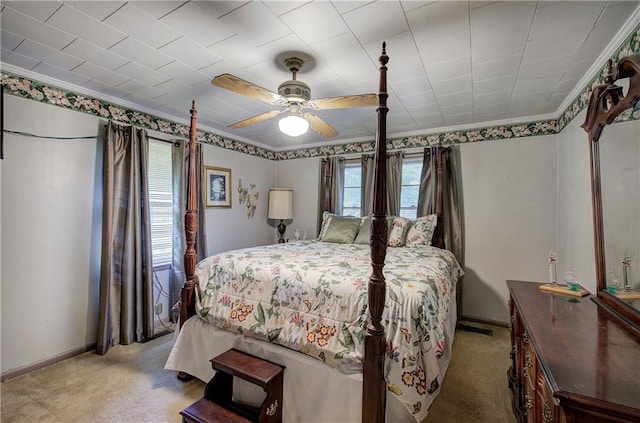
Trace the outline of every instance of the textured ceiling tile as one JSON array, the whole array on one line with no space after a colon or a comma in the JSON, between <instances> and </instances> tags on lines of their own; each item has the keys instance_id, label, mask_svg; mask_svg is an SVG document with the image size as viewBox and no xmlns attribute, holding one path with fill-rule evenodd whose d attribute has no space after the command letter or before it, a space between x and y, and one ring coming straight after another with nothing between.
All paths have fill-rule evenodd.
<instances>
[{"instance_id":1,"label":"textured ceiling tile","mask_svg":"<svg viewBox=\"0 0 640 423\"><path fill-rule=\"evenodd\" d=\"M409 80L400 80L396 82L391 81L388 85L389 89L396 93L400 97L419 93L428 92L432 92L431 87L429 80L425 77L422 77Z\"/></svg>"},{"instance_id":2,"label":"textured ceiling tile","mask_svg":"<svg viewBox=\"0 0 640 423\"><path fill-rule=\"evenodd\" d=\"M138 8L130 4L126 4L104 20L106 24L153 47L158 48L178 38L181 34L163 23L155 19L150 15Z\"/></svg>"},{"instance_id":3,"label":"textured ceiling tile","mask_svg":"<svg viewBox=\"0 0 640 423\"><path fill-rule=\"evenodd\" d=\"M574 55L556 57L535 62L526 62L521 65L518 75L518 79L532 79L554 75L564 75L572 60Z\"/></svg>"},{"instance_id":4,"label":"textured ceiling tile","mask_svg":"<svg viewBox=\"0 0 640 423\"><path fill-rule=\"evenodd\" d=\"M472 69L474 82L501 77L518 73L522 59L522 55L515 55L513 56L507 57L488 62L478 63L472 63Z\"/></svg>"},{"instance_id":5,"label":"textured ceiling tile","mask_svg":"<svg viewBox=\"0 0 640 423\"><path fill-rule=\"evenodd\" d=\"M464 105L465 108L472 104L473 100L472 91L463 91L451 94L436 97L437 102L444 114L446 108L455 107L458 105Z\"/></svg>"},{"instance_id":6,"label":"textured ceiling tile","mask_svg":"<svg viewBox=\"0 0 640 423\"><path fill-rule=\"evenodd\" d=\"M553 75L534 79L525 80L517 78L514 90L514 95L517 96L524 94L535 93L547 91L553 91L558 83L559 83L562 75Z\"/></svg>"},{"instance_id":7,"label":"textured ceiling tile","mask_svg":"<svg viewBox=\"0 0 640 423\"><path fill-rule=\"evenodd\" d=\"M158 85L171 79L171 77L138 64L134 62L130 62L115 70L115 72L136 80L145 82L147 85L154 86Z\"/></svg>"},{"instance_id":8,"label":"textured ceiling tile","mask_svg":"<svg viewBox=\"0 0 640 423\"><path fill-rule=\"evenodd\" d=\"M494 92L489 94L479 95L474 95L474 107L492 105L504 103L508 103L511 97L512 90L505 91L499 92Z\"/></svg>"},{"instance_id":9,"label":"textured ceiling tile","mask_svg":"<svg viewBox=\"0 0 640 423\"><path fill-rule=\"evenodd\" d=\"M103 94L109 96L119 98L124 98L130 95L130 92L119 88L113 85L114 84L105 83L95 80L90 80L81 86L83 87Z\"/></svg>"},{"instance_id":10,"label":"textured ceiling tile","mask_svg":"<svg viewBox=\"0 0 640 423\"><path fill-rule=\"evenodd\" d=\"M137 63L152 69L156 69L174 61L175 59L133 38L129 37L109 49L110 51Z\"/></svg>"},{"instance_id":11,"label":"textured ceiling tile","mask_svg":"<svg viewBox=\"0 0 640 423\"><path fill-rule=\"evenodd\" d=\"M178 1L170 1L164 0L162 1L134 1L130 3L157 19L161 18L182 6L188 2L184 0Z\"/></svg>"},{"instance_id":12,"label":"textured ceiling tile","mask_svg":"<svg viewBox=\"0 0 640 423\"><path fill-rule=\"evenodd\" d=\"M523 63L537 62L552 57L566 56L575 54L586 39L586 35L580 30L575 32L566 33L561 37L551 36L539 37L528 41L523 59Z\"/></svg>"},{"instance_id":13,"label":"textured ceiling tile","mask_svg":"<svg viewBox=\"0 0 640 423\"><path fill-rule=\"evenodd\" d=\"M468 2L456 1L442 1L429 4L424 7L412 10L406 13L407 19L414 35L418 39L439 38L447 35L469 33L469 15Z\"/></svg>"},{"instance_id":14,"label":"textured ceiling tile","mask_svg":"<svg viewBox=\"0 0 640 423\"><path fill-rule=\"evenodd\" d=\"M88 62L85 62L73 70L75 72L104 84L105 86L110 84L116 86L126 81L131 78L114 72Z\"/></svg>"},{"instance_id":15,"label":"textured ceiling tile","mask_svg":"<svg viewBox=\"0 0 640 423\"><path fill-rule=\"evenodd\" d=\"M40 21L45 22L62 4L56 1L3 1L3 5L15 10Z\"/></svg>"},{"instance_id":16,"label":"textured ceiling tile","mask_svg":"<svg viewBox=\"0 0 640 423\"><path fill-rule=\"evenodd\" d=\"M297 34L306 43L312 45L341 35L349 32L349 29L340 15L336 10L333 4L327 1L308 3L302 6L280 16L283 22ZM317 19L320 15L323 19Z\"/></svg>"},{"instance_id":17,"label":"textured ceiling tile","mask_svg":"<svg viewBox=\"0 0 640 423\"><path fill-rule=\"evenodd\" d=\"M572 32L577 32L584 37L593 26L604 9L606 2L600 1L568 1L566 2L558 2L547 7L539 7L531 27L530 36L532 39L541 38L546 38L551 36L561 38L566 34Z\"/></svg>"},{"instance_id":18,"label":"textured ceiling tile","mask_svg":"<svg viewBox=\"0 0 640 423\"><path fill-rule=\"evenodd\" d=\"M432 64L426 67L427 75L429 79L432 83L435 83L443 81L467 76L471 76L471 59L469 55L464 57L458 58L449 61Z\"/></svg>"},{"instance_id":19,"label":"textured ceiling tile","mask_svg":"<svg viewBox=\"0 0 640 423\"><path fill-rule=\"evenodd\" d=\"M342 15L347 24L358 40L363 44L384 40L394 35L408 31L408 25L404 13L400 4L396 2L384 2L379 2L371 3L346 13Z\"/></svg>"},{"instance_id":20,"label":"textured ceiling tile","mask_svg":"<svg viewBox=\"0 0 640 423\"><path fill-rule=\"evenodd\" d=\"M443 96L461 92L472 91L472 79L471 75L466 76L436 83L432 83L433 90L437 98Z\"/></svg>"},{"instance_id":21,"label":"textured ceiling tile","mask_svg":"<svg viewBox=\"0 0 640 423\"><path fill-rule=\"evenodd\" d=\"M29 40L24 40L14 51L17 53L30 57L57 67L69 70L77 66L83 62L83 60L68 54L60 51Z\"/></svg>"},{"instance_id":22,"label":"textured ceiling tile","mask_svg":"<svg viewBox=\"0 0 640 423\"><path fill-rule=\"evenodd\" d=\"M25 38L21 36L12 33L3 29L0 32L0 43L3 49L12 50L18 46Z\"/></svg>"},{"instance_id":23,"label":"textured ceiling tile","mask_svg":"<svg viewBox=\"0 0 640 423\"><path fill-rule=\"evenodd\" d=\"M9 8L5 7L0 15L0 25L3 29L12 33L32 40L59 50L66 46L76 38L73 35L20 13Z\"/></svg>"},{"instance_id":24,"label":"textured ceiling tile","mask_svg":"<svg viewBox=\"0 0 640 423\"><path fill-rule=\"evenodd\" d=\"M522 29L496 34L474 37L472 41L471 55L474 64L497 60L513 56L518 56L522 57L527 43L527 31Z\"/></svg>"},{"instance_id":25,"label":"textured ceiling tile","mask_svg":"<svg viewBox=\"0 0 640 423\"><path fill-rule=\"evenodd\" d=\"M210 80L209 76L185 65L179 62L173 62L156 70L161 74L169 76L189 86L198 84Z\"/></svg>"},{"instance_id":26,"label":"textured ceiling tile","mask_svg":"<svg viewBox=\"0 0 640 423\"><path fill-rule=\"evenodd\" d=\"M509 102L505 102L501 103L489 103L485 105L480 105L474 102L474 115L491 114L495 114L500 113L504 115L508 109Z\"/></svg>"},{"instance_id":27,"label":"textured ceiling tile","mask_svg":"<svg viewBox=\"0 0 640 423\"><path fill-rule=\"evenodd\" d=\"M69 1L64 3L100 21L104 20L107 17L123 6L126 2L122 1L100 1L92 0L90 1L85 0L81 1ZM157 2L147 2L151 5L155 5L157 9Z\"/></svg>"},{"instance_id":28,"label":"textured ceiling tile","mask_svg":"<svg viewBox=\"0 0 640 423\"><path fill-rule=\"evenodd\" d=\"M468 31L465 32L449 34L436 38L417 39L417 46L422 62L427 66L448 61L454 59L462 57L466 57L471 54L470 41Z\"/></svg>"},{"instance_id":29,"label":"textured ceiling tile","mask_svg":"<svg viewBox=\"0 0 640 423\"><path fill-rule=\"evenodd\" d=\"M190 2L176 9L161 19L161 21L178 32L187 36L194 41L204 47L208 47L237 33L232 23L218 21L218 17L210 14L215 11L202 9L207 6L210 8L218 6L222 6L224 2Z\"/></svg>"},{"instance_id":30,"label":"textured ceiling tile","mask_svg":"<svg viewBox=\"0 0 640 423\"><path fill-rule=\"evenodd\" d=\"M511 92L514 86L516 78L516 74L514 74L505 76L492 79L487 79L478 81L474 81L473 86L474 95L477 96L489 94L497 92L504 92L506 91Z\"/></svg>"},{"instance_id":31,"label":"textured ceiling tile","mask_svg":"<svg viewBox=\"0 0 640 423\"><path fill-rule=\"evenodd\" d=\"M52 78L79 86L83 85L90 80L90 78L79 74L75 72L70 72L69 70L56 67L52 65L44 63L40 63L32 69L32 71L46 76Z\"/></svg>"},{"instance_id":32,"label":"textured ceiling tile","mask_svg":"<svg viewBox=\"0 0 640 423\"><path fill-rule=\"evenodd\" d=\"M46 23L53 25L75 36L104 48L108 48L127 37L125 34L69 6L65 5L56 11L53 15Z\"/></svg>"},{"instance_id":33,"label":"textured ceiling tile","mask_svg":"<svg viewBox=\"0 0 640 423\"><path fill-rule=\"evenodd\" d=\"M385 39L387 51L392 55L394 63L403 64L400 66L393 66L389 71L390 81L408 80L417 78L424 77L425 73L424 67L415 45L412 35L409 30ZM382 41L374 41L364 46L366 51L374 64L379 64L379 60L382 50Z\"/></svg>"},{"instance_id":34,"label":"textured ceiling tile","mask_svg":"<svg viewBox=\"0 0 640 423\"><path fill-rule=\"evenodd\" d=\"M33 68L40 63L40 61L31 57L25 56L21 54L2 48L1 51L0 60L4 63L12 65L20 68L29 69L29 70Z\"/></svg>"},{"instance_id":35,"label":"textured ceiling tile","mask_svg":"<svg viewBox=\"0 0 640 423\"><path fill-rule=\"evenodd\" d=\"M183 63L196 69L204 68L212 65L222 60L223 59L210 51L185 37L182 37L160 48L160 50L170 56L175 58Z\"/></svg>"},{"instance_id":36,"label":"textured ceiling tile","mask_svg":"<svg viewBox=\"0 0 640 423\"><path fill-rule=\"evenodd\" d=\"M110 70L113 70L127 63L129 60L110 51L83 40L77 38L76 40L63 49L64 52L79 58L90 62Z\"/></svg>"}]
</instances>

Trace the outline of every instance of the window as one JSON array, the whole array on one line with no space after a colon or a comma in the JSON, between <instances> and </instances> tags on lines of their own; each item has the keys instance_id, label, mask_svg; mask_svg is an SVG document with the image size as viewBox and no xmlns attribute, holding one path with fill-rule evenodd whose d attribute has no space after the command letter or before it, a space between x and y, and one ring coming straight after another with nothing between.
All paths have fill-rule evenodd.
<instances>
[{"instance_id":1,"label":"window","mask_svg":"<svg viewBox=\"0 0 640 423\"><path fill-rule=\"evenodd\" d=\"M421 175L422 167L422 157L411 157L403 159L402 168L401 195L400 206L400 216L406 218L415 219L417 216L417 209Z\"/></svg>"},{"instance_id":2,"label":"window","mask_svg":"<svg viewBox=\"0 0 640 423\"><path fill-rule=\"evenodd\" d=\"M342 215L360 217L361 211L361 176L362 172L360 159L347 161L345 164L343 202Z\"/></svg>"},{"instance_id":3,"label":"window","mask_svg":"<svg viewBox=\"0 0 640 423\"><path fill-rule=\"evenodd\" d=\"M172 170L172 144L158 141L149 141L149 169L148 182L151 228L152 258L154 267L172 264L173 213Z\"/></svg>"},{"instance_id":4,"label":"window","mask_svg":"<svg viewBox=\"0 0 640 423\"><path fill-rule=\"evenodd\" d=\"M422 155L404 158L402 165L401 195L400 204L400 216L412 219L416 218L422 168ZM347 215L360 217L361 211L360 203L361 205L362 176L361 160L348 160L345 165L342 215Z\"/></svg>"}]
</instances>

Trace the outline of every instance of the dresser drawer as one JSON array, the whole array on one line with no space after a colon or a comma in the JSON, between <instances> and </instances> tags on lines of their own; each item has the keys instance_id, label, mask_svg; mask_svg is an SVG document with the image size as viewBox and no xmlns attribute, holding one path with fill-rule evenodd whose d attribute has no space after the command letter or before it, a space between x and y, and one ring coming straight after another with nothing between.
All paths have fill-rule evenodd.
<instances>
[{"instance_id":1,"label":"dresser drawer","mask_svg":"<svg viewBox=\"0 0 640 423\"><path fill-rule=\"evenodd\" d=\"M564 423L566 422L558 402L553 396L547 380L541 370L537 375L536 394L536 402L535 407L537 414L535 421L539 423Z\"/></svg>"}]
</instances>

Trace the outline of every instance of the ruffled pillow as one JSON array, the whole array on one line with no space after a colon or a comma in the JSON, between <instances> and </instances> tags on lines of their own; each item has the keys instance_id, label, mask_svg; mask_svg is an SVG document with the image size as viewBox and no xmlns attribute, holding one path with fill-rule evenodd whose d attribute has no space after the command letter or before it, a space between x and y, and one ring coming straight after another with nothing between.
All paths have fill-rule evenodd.
<instances>
[{"instance_id":1,"label":"ruffled pillow","mask_svg":"<svg viewBox=\"0 0 640 423\"><path fill-rule=\"evenodd\" d=\"M432 214L426 216L420 217L412 221L411 226L408 231L406 237L406 246L419 245L431 245L437 222L437 214Z\"/></svg>"},{"instance_id":2,"label":"ruffled pillow","mask_svg":"<svg viewBox=\"0 0 640 423\"><path fill-rule=\"evenodd\" d=\"M388 246L393 247L401 247L405 245L407 232L409 229L411 222L409 219L401 217L395 216L393 219L393 223L388 239Z\"/></svg>"}]
</instances>

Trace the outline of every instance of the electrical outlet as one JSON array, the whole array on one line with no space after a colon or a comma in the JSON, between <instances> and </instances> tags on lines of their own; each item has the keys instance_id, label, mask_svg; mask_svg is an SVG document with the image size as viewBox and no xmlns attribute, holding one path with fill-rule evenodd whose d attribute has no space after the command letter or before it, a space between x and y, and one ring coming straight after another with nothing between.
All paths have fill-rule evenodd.
<instances>
[{"instance_id":1,"label":"electrical outlet","mask_svg":"<svg viewBox=\"0 0 640 423\"><path fill-rule=\"evenodd\" d=\"M158 303L156 304L155 305L155 313L156 315L160 315L162 312L163 306L162 308L162 303Z\"/></svg>"}]
</instances>

